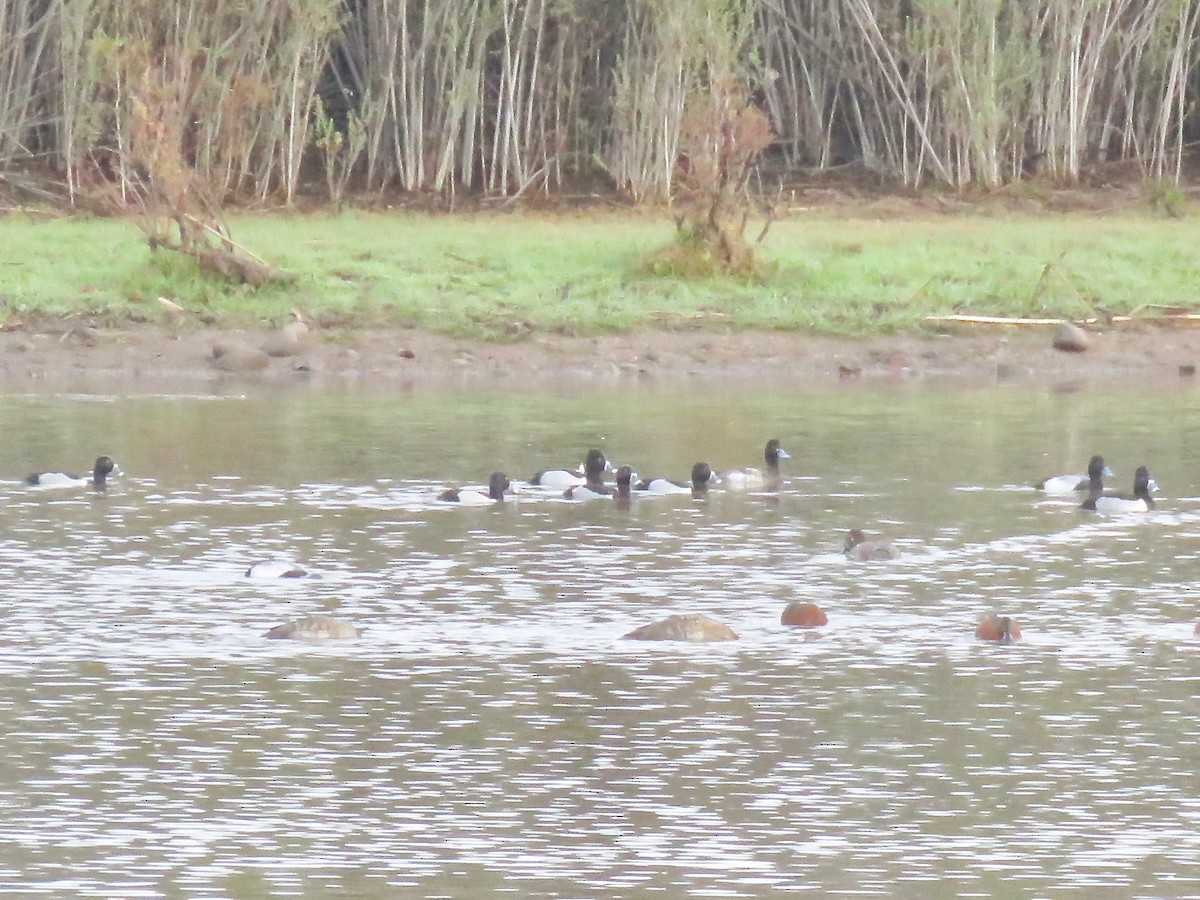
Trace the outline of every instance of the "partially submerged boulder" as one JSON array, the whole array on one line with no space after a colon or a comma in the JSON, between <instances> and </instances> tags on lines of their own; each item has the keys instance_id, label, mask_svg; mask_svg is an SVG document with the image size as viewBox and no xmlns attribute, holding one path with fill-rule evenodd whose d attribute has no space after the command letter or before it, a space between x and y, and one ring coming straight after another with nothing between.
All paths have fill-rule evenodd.
<instances>
[{"instance_id":1,"label":"partially submerged boulder","mask_svg":"<svg viewBox=\"0 0 1200 900\"><path fill-rule=\"evenodd\" d=\"M1063 322L1056 330L1053 339L1053 348L1065 352L1083 352L1089 349L1091 341L1086 331L1072 322Z\"/></svg>"},{"instance_id":2,"label":"partially submerged boulder","mask_svg":"<svg viewBox=\"0 0 1200 900\"><path fill-rule=\"evenodd\" d=\"M676 614L657 622L642 626L624 635L624 639L655 641L680 641L697 643L734 640L738 640L738 635L726 625L700 614Z\"/></svg>"},{"instance_id":3,"label":"partially submerged boulder","mask_svg":"<svg viewBox=\"0 0 1200 900\"><path fill-rule=\"evenodd\" d=\"M267 353L260 349L235 340L213 344L211 355L207 358L216 369L227 372L245 372L258 371L267 367L269 360Z\"/></svg>"},{"instance_id":4,"label":"partially submerged boulder","mask_svg":"<svg viewBox=\"0 0 1200 900\"><path fill-rule=\"evenodd\" d=\"M319 641L358 638L358 631L351 623L328 616L314 615L276 626L265 633L265 637L272 639L284 639L306 641Z\"/></svg>"},{"instance_id":5,"label":"partially submerged boulder","mask_svg":"<svg viewBox=\"0 0 1200 900\"><path fill-rule=\"evenodd\" d=\"M278 329L267 334L264 339L261 348L267 355L274 357L285 357L297 355L303 350L309 333L309 328L298 311L293 310L291 314L292 320Z\"/></svg>"}]
</instances>

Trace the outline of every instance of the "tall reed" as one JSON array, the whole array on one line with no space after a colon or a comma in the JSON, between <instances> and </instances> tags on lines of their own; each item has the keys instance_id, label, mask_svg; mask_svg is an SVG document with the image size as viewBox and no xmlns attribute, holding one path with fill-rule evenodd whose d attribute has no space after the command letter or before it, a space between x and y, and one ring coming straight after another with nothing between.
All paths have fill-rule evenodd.
<instances>
[{"instance_id":1,"label":"tall reed","mask_svg":"<svg viewBox=\"0 0 1200 900\"><path fill-rule=\"evenodd\" d=\"M118 203L128 188L132 87L150 65L173 78L185 124L183 152L199 178L221 199L290 203L310 183L326 192L331 128L342 136L336 185L349 190L437 192L451 204L463 192L510 197L572 190L599 177L636 200L665 201L677 187L680 131L688 102L712 80L710 47L714 33L723 29L735 68L778 137L768 156L780 178L854 162L905 185L994 186L1034 175L1074 183L1102 164L1125 160L1150 179L1178 179L1186 146L1197 134L1199 0L696 0L687 4L640 0L268 0L248 5L240 0L6 0L0 4L0 173L36 164L58 171L72 196L103 191Z\"/></svg>"}]
</instances>

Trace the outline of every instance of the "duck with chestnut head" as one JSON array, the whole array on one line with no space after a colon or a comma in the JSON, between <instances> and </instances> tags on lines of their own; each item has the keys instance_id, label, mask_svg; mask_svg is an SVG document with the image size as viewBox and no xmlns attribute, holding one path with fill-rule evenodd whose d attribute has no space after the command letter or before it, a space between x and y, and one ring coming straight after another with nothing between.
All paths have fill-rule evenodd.
<instances>
[{"instance_id":1,"label":"duck with chestnut head","mask_svg":"<svg viewBox=\"0 0 1200 900\"><path fill-rule=\"evenodd\" d=\"M890 560L898 558L899 552L890 542L882 540L867 540L865 533L860 529L854 528L847 533L844 543L844 553L848 558L859 561Z\"/></svg>"},{"instance_id":2,"label":"duck with chestnut head","mask_svg":"<svg viewBox=\"0 0 1200 900\"><path fill-rule=\"evenodd\" d=\"M1018 625L1008 616L987 615L978 625L975 634L977 639L1004 644L1009 644L1021 639L1021 631Z\"/></svg>"}]
</instances>

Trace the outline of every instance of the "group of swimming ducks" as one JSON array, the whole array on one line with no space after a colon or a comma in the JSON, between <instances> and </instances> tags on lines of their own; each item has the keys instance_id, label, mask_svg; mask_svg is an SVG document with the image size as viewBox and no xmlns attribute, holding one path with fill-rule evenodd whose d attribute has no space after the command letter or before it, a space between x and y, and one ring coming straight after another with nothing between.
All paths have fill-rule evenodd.
<instances>
[{"instance_id":1,"label":"group of swimming ducks","mask_svg":"<svg viewBox=\"0 0 1200 900\"><path fill-rule=\"evenodd\" d=\"M614 469L600 449L590 449L580 468L539 471L525 485L560 493L563 498L571 500L612 499L627 501L636 493L659 494L689 494L695 497L705 497L710 486L719 485L731 490L777 490L783 485L779 460L790 458L778 439L773 438L764 446L764 469L750 468L729 470L718 473L706 462L696 462L692 468L690 484L661 477L642 479L627 465ZM1105 491L1102 478L1114 476L1101 455L1091 457L1086 475L1060 475L1043 479L1034 486L1050 495L1068 496L1078 494L1084 497L1080 508L1104 512L1135 512L1152 510L1156 506L1151 495L1158 487L1146 466L1139 466L1135 473L1132 495ZM440 493L437 499L442 502L475 505L488 505L503 501L506 494L516 494L522 489L498 470L492 474L486 491L462 488L450 488ZM615 472L615 485L606 484L606 472Z\"/></svg>"},{"instance_id":2,"label":"group of swimming ducks","mask_svg":"<svg viewBox=\"0 0 1200 900\"><path fill-rule=\"evenodd\" d=\"M705 496L710 486L721 485L732 490L777 490L783 485L779 461L790 457L777 438L767 441L764 451L764 467L729 470L718 473L706 462L698 462L692 467L690 484L661 477L640 479L630 466L624 465L614 469L600 449L590 449L581 468L539 471L528 480L527 486L560 493L563 498L570 500L612 499L628 502L635 493L656 494L689 494L695 497ZM499 470L490 476L487 492L453 487L441 493L437 499L443 502L481 505L502 502L506 494L518 493L521 489ZM606 484L606 473L612 471L615 475L615 485Z\"/></svg>"},{"instance_id":3,"label":"group of swimming ducks","mask_svg":"<svg viewBox=\"0 0 1200 900\"><path fill-rule=\"evenodd\" d=\"M705 495L712 484L735 490L777 490L783 485L779 461L790 457L777 438L769 440L764 450L764 467L717 472L704 462L694 464L690 484L663 478L639 479L628 465L615 469L615 486L605 483L605 473L613 470L600 449L590 450L581 469L548 470L536 473L527 485L559 493L569 501L608 498L627 504L635 493ZM1081 509L1110 513L1146 512L1156 507L1151 494L1159 488L1145 465L1136 469L1132 495L1104 491L1103 478L1114 476L1101 455L1091 457L1086 475L1062 475L1045 478L1034 486L1052 496L1082 495ZM659 640L725 640L737 638L728 628L703 616L675 616L634 630L627 638ZM502 471L491 475L487 492L451 488L441 493L437 500L449 503L490 504L503 502L505 494L520 491ZM862 561L895 559L899 554L888 541L868 540L861 529L854 528L845 535L844 552L848 558ZM1021 638L1020 628L1009 616L985 615L974 635L980 640L1009 644ZM781 617L782 625L799 628L812 628L827 625L827 615L814 603L789 603Z\"/></svg>"},{"instance_id":4,"label":"group of swimming ducks","mask_svg":"<svg viewBox=\"0 0 1200 900\"><path fill-rule=\"evenodd\" d=\"M640 480L627 464L615 469L615 485L606 484L606 473L614 470L600 449L590 449L581 468L548 470L536 473L526 485L573 500L608 499L627 504L635 494L686 494L703 498L711 485L723 485L726 489L776 491L783 486L779 460L790 458L778 439L770 439L763 450L764 467L729 470L718 473L702 461L692 467L690 484L661 477ZM1052 496L1082 496L1081 509L1110 513L1146 512L1156 507L1151 494L1159 488L1145 465L1136 468L1132 495L1104 491L1103 478L1113 476L1102 455L1092 456L1085 475L1058 475L1041 480L1034 487ZM729 629L702 616L673 616L630 633L629 638L679 640L724 640L737 638ZM26 477L27 485L43 487L89 487L104 491L109 476L120 471L108 455L96 459L91 477L58 472L35 472ZM478 505L502 503L506 495L520 491L503 472L493 472L486 492L454 487L438 494L439 502ZM349 637L358 633L349 624L317 615L270 630L267 637ZM862 530L855 528L846 533L844 552L848 558L861 561L894 559L900 554L888 541L868 540ZM1020 628L1009 617L988 615L976 627L977 639L1008 644L1020 638ZM792 603L782 612L782 625L809 629L827 624L826 614L814 603ZM257 562L246 573L248 577L304 577L307 573L299 567Z\"/></svg>"},{"instance_id":5,"label":"group of swimming ducks","mask_svg":"<svg viewBox=\"0 0 1200 900\"><path fill-rule=\"evenodd\" d=\"M1113 473L1101 455L1094 455L1090 459L1086 475L1071 474L1047 477L1033 486L1049 495L1084 497L1080 505L1081 509L1106 513L1127 513L1148 512L1156 507L1151 494L1159 488L1145 465L1136 468L1132 495L1104 491L1103 477L1112 477ZM1020 628L1009 616L989 615L982 620L976 630L977 639L1009 644L1020 639ZM1200 624L1196 631L1200 635Z\"/></svg>"},{"instance_id":6,"label":"group of swimming ducks","mask_svg":"<svg viewBox=\"0 0 1200 900\"><path fill-rule=\"evenodd\" d=\"M1112 477L1113 473L1101 455L1091 457L1086 475L1060 475L1044 479L1036 484L1036 488L1048 494L1062 496L1084 495L1081 509L1113 513L1150 511L1156 507L1151 494L1159 488L1145 465L1139 466L1135 472L1132 494L1106 492L1103 483L1103 477Z\"/></svg>"},{"instance_id":7,"label":"group of swimming ducks","mask_svg":"<svg viewBox=\"0 0 1200 900\"><path fill-rule=\"evenodd\" d=\"M763 454L764 467L727 470L718 473L706 462L697 462L692 466L690 484L661 477L640 480L627 464L613 470L601 449L590 449L580 469L561 469L540 471L530 478L526 485L560 495L567 500L609 499L627 504L637 492L649 495L687 494L699 498L706 496L711 484L738 491L778 491L783 483L779 460L791 458L778 439L772 438L766 443ZM440 502L481 505L503 502L506 493L517 493L521 490L502 472L493 472L487 492L458 488L447 489L437 496ZM893 559L899 554L887 541L869 541L861 528L848 531L843 549L846 555L856 560ZM605 478L608 471L615 471L615 486L607 485Z\"/></svg>"}]
</instances>

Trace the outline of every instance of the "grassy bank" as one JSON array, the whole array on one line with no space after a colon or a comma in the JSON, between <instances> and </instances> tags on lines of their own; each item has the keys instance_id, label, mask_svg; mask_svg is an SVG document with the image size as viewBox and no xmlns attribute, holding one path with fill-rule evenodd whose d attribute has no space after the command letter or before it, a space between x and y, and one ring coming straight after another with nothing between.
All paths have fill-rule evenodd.
<instances>
[{"instance_id":1,"label":"grassy bank","mask_svg":"<svg viewBox=\"0 0 1200 900\"><path fill-rule=\"evenodd\" d=\"M262 216L236 218L230 223L235 240L298 276L297 283L250 290L201 275L191 262L167 251L151 254L133 223L110 220L0 218L0 323L37 315L89 314L106 323L135 320L167 321L172 315L157 297L173 300L205 323L243 326L282 321L293 306L326 325L411 325L458 335L504 340L531 330L566 330L581 334L647 327L771 328L854 334L918 328L922 315L965 311L984 314L1082 316L1099 307L1121 312L1148 303L1194 306L1200 290L1200 258L1195 254L1195 224L1145 214L996 214L854 218L833 211L808 213L775 224L760 250L770 266L758 282L647 275L640 265L650 251L673 239L672 225L650 214L610 213L431 216L409 213L348 213L340 217Z\"/></svg>"}]
</instances>

